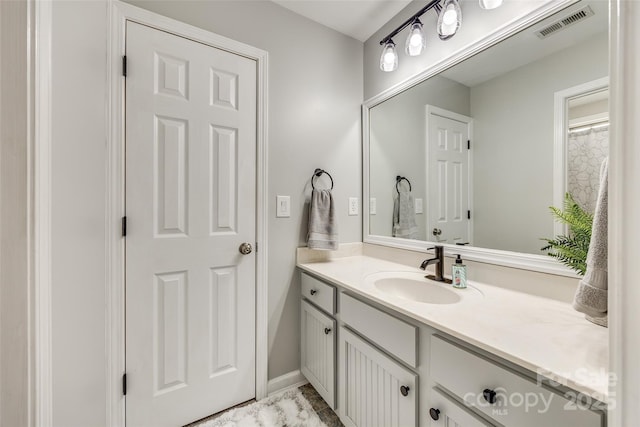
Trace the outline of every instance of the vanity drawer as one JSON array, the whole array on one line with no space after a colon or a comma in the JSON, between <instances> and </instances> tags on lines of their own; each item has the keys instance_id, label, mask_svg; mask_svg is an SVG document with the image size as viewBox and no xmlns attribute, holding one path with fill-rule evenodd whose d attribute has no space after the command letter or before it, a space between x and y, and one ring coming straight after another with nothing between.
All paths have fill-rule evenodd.
<instances>
[{"instance_id":1,"label":"vanity drawer","mask_svg":"<svg viewBox=\"0 0 640 427\"><path fill-rule=\"evenodd\" d=\"M425 411L430 427L447 427L451 426L472 427L493 427L493 425L487 422L476 415L470 412L468 408L464 405L456 402L444 393L436 388L432 389L430 405L428 411Z\"/></svg>"},{"instance_id":2,"label":"vanity drawer","mask_svg":"<svg viewBox=\"0 0 640 427\"><path fill-rule=\"evenodd\" d=\"M602 427L602 413L582 408L576 405L573 400L539 385L527 378L476 355L438 336L431 336L430 373L432 380L462 400L468 405L476 408L491 418L506 426L531 427L554 426ZM491 392L495 392L495 401L490 404Z\"/></svg>"},{"instance_id":3,"label":"vanity drawer","mask_svg":"<svg viewBox=\"0 0 640 427\"><path fill-rule=\"evenodd\" d=\"M305 273L302 273L301 288L302 296L323 310L333 315L335 312L336 289L332 286L321 281Z\"/></svg>"},{"instance_id":4,"label":"vanity drawer","mask_svg":"<svg viewBox=\"0 0 640 427\"><path fill-rule=\"evenodd\" d=\"M417 328L409 324L370 306L346 294L340 293L340 319L355 330L412 367L417 367Z\"/></svg>"}]
</instances>

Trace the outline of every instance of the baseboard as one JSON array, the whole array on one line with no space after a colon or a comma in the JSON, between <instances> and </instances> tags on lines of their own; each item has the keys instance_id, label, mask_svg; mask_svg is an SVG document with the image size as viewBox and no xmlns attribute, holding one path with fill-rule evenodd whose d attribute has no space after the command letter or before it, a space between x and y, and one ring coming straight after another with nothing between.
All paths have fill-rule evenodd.
<instances>
[{"instance_id":1,"label":"baseboard","mask_svg":"<svg viewBox=\"0 0 640 427\"><path fill-rule=\"evenodd\" d=\"M296 370L288 373L275 378L268 381L268 385L267 390L269 396L279 393L286 390L299 387L308 383L308 381L301 372L300 370Z\"/></svg>"}]
</instances>

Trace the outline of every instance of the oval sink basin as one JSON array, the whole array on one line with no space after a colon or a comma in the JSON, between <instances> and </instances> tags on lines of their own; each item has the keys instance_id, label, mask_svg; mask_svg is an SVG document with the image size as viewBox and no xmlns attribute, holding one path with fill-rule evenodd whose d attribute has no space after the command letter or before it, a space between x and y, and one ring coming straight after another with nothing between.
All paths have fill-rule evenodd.
<instances>
[{"instance_id":1,"label":"oval sink basin","mask_svg":"<svg viewBox=\"0 0 640 427\"><path fill-rule=\"evenodd\" d=\"M423 273L401 272L376 273L371 275L366 278L368 282L372 283L374 287L388 295L408 300L431 304L453 304L458 303L464 298L472 294L481 295L477 289L470 287L463 289L458 289L454 288L450 285L438 282L425 278Z\"/></svg>"}]
</instances>

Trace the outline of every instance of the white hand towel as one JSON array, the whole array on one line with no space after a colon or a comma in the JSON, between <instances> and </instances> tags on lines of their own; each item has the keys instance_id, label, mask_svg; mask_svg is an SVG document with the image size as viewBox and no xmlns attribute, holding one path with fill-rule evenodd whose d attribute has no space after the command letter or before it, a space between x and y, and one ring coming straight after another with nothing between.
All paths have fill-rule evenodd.
<instances>
[{"instance_id":1,"label":"white hand towel","mask_svg":"<svg viewBox=\"0 0 640 427\"><path fill-rule=\"evenodd\" d=\"M338 236L336 216L334 206L332 195L330 190L318 190L314 189L312 192L310 206L307 241L309 249L334 250L338 250Z\"/></svg>"},{"instance_id":2,"label":"white hand towel","mask_svg":"<svg viewBox=\"0 0 640 427\"><path fill-rule=\"evenodd\" d=\"M394 200L393 222L392 235L394 237L413 239L418 239L418 232L415 215L414 199L410 193L406 191L400 191L398 195L397 191Z\"/></svg>"},{"instance_id":3,"label":"white hand towel","mask_svg":"<svg viewBox=\"0 0 640 427\"><path fill-rule=\"evenodd\" d=\"M608 240L608 157L602 163L600 174L600 185L595 209L591 240L589 245L586 271L583 278L580 282L573 301L573 307L578 311L586 314L587 319L602 326L607 326L608 294Z\"/></svg>"}]
</instances>

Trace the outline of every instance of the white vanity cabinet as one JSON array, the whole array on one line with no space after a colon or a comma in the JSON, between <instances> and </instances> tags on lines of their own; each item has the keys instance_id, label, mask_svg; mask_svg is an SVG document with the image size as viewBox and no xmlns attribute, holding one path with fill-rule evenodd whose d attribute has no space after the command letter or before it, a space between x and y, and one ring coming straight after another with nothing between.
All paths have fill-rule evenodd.
<instances>
[{"instance_id":1,"label":"white vanity cabinet","mask_svg":"<svg viewBox=\"0 0 640 427\"><path fill-rule=\"evenodd\" d=\"M314 387L332 409L336 407L335 391L336 377L335 363L336 359L336 321L332 315L335 313L335 288L308 275L302 273L303 294L304 298L301 302L301 372Z\"/></svg>"},{"instance_id":2,"label":"white vanity cabinet","mask_svg":"<svg viewBox=\"0 0 640 427\"><path fill-rule=\"evenodd\" d=\"M336 287L303 272L301 312L302 373L336 412L347 427L451 427L473 427L490 426L513 427L606 427L606 413L598 408L599 403L586 407L571 400L572 392L535 381L533 373L463 342L349 290L342 289L337 282Z\"/></svg>"},{"instance_id":3,"label":"white vanity cabinet","mask_svg":"<svg viewBox=\"0 0 640 427\"><path fill-rule=\"evenodd\" d=\"M342 422L348 427L369 427L373 426L390 427L415 427L417 418L417 375L380 351L348 329L343 327L340 331L339 396L339 412Z\"/></svg>"}]
</instances>

